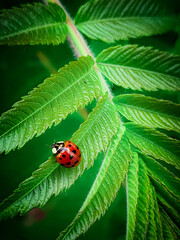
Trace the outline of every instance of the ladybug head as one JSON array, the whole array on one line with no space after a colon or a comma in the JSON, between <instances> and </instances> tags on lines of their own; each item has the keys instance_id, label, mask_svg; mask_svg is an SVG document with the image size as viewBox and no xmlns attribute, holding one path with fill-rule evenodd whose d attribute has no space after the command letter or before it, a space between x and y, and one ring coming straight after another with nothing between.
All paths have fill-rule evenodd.
<instances>
[{"instance_id":1,"label":"ladybug head","mask_svg":"<svg viewBox=\"0 0 180 240\"><path fill-rule=\"evenodd\" d=\"M64 143L65 142L62 141L52 144L51 149L52 147L52 152L54 155L57 154L62 151L63 146L64 148Z\"/></svg>"}]
</instances>

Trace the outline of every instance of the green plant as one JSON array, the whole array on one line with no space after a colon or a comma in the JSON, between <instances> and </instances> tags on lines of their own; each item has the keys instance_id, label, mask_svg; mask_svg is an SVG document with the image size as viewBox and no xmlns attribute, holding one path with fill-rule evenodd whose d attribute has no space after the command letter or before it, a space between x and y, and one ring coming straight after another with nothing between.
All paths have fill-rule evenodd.
<instances>
[{"instance_id":1,"label":"green plant","mask_svg":"<svg viewBox=\"0 0 180 240\"><path fill-rule=\"evenodd\" d=\"M0 18L0 44L16 45L33 44L57 44L64 43L67 37L78 59L59 69L21 100L13 105L12 109L2 114L1 118L0 141L0 152L8 153L12 150L19 149L35 136L40 136L49 126L56 125L80 107L83 108L97 98L95 107L70 139L80 147L82 154L82 162L78 167L70 169L61 167L56 161L54 156L50 156L31 176L19 185L18 189L0 204L0 219L22 215L36 207L43 207L51 197L70 187L86 169L91 167L100 152L104 152L103 160L91 188L72 223L61 233L58 239L75 239L83 233L98 219L103 215L116 196L122 183L126 189L127 214L126 239L178 239L180 235L178 225L180 221L178 214L179 208L179 190L180 146L176 132L180 133L180 106L178 102L178 92L180 88L180 57L151 47L141 46L140 38L135 44L131 44L131 39L165 33L176 28L177 16L159 2L151 0L121 0L98 0L90 1L81 6L75 18L75 25L60 2L54 0L47 5L40 3L28 4L21 7L3 11ZM88 38L116 44L105 49L95 58L78 30L85 34Z\"/></svg>"}]
</instances>

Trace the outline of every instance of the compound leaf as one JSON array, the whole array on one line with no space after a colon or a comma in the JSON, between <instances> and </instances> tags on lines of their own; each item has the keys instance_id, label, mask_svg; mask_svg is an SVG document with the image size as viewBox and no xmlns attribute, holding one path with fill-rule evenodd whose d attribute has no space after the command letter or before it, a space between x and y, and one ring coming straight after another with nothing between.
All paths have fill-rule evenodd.
<instances>
[{"instance_id":1,"label":"compound leaf","mask_svg":"<svg viewBox=\"0 0 180 240\"><path fill-rule=\"evenodd\" d=\"M143 156L143 160L145 163L152 178L157 181L166 188L167 188L168 191L178 199L179 197L180 199L180 179L177 177L170 171L155 160L152 158L148 158L150 157Z\"/></svg>"},{"instance_id":2,"label":"compound leaf","mask_svg":"<svg viewBox=\"0 0 180 240\"><path fill-rule=\"evenodd\" d=\"M144 154L149 155L166 162L169 164L175 165L178 168L180 168L180 142L177 140L171 138L166 135L155 130L150 128L143 127L133 123L125 123L126 129L126 134L132 144L141 150Z\"/></svg>"},{"instance_id":3,"label":"compound leaf","mask_svg":"<svg viewBox=\"0 0 180 240\"><path fill-rule=\"evenodd\" d=\"M103 215L110 204L115 197L118 191L128 169L128 163L131 159L131 153L130 148L127 141L122 138L121 140L124 130L120 128L117 135L115 136L113 140L110 144L98 174L89 192L87 197L77 215L73 221L60 235L58 239L64 239L68 240L77 238L81 234L87 230L90 226L90 225L94 223L96 219L98 219Z\"/></svg>"},{"instance_id":4,"label":"compound leaf","mask_svg":"<svg viewBox=\"0 0 180 240\"><path fill-rule=\"evenodd\" d=\"M95 39L99 39L106 42L114 42L121 39L125 40L131 38L135 38L143 36L150 36L156 34L160 34L168 31L174 28L175 18L169 13L159 4L155 1L151 0L120 0L95 0L88 2L80 8L77 14L75 19L75 23L80 31L90 38Z\"/></svg>"},{"instance_id":5,"label":"compound leaf","mask_svg":"<svg viewBox=\"0 0 180 240\"><path fill-rule=\"evenodd\" d=\"M94 110L90 113L88 118L81 126L77 132L76 131L71 140L77 144L81 150L82 154L82 159L80 164L75 168L68 169L60 166L61 165L57 164L54 157L50 157L48 161L42 164L38 170L34 172L32 176L19 185L19 188L8 198L3 201L0 205L0 219L9 217L13 217L19 212L21 216L28 211L35 207L42 207L48 200L53 194L57 195L64 189L66 189L70 187L80 175L82 175L85 169L91 167L93 163L99 152L106 149L112 136L116 133L120 123L120 120L115 108L109 100L107 93L98 103Z\"/></svg>"},{"instance_id":6,"label":"compound leaf","mask_svg":"<svg viewBox=\"0 0 180 240\"><path fill-rule=\"evenodd\" d=\"M155 188L156 192L156 196L159 203L160 203L159 206L161 205L162 206L163 204L164 210L165 208L168 213L168 214L172 216L174 220L175 220L180 222L179 214L178 214L180 210L180 201L178 196L178 198L174 195L162 184L156 179L154 179L150 174L150 179L152 183Z\"/></svg>"},{"instance_id":7,"label":"compound leaf","mask_svg":"<svg viewBox=\"0 0 180 240\"><path fill-rule=\"evenodd\" d=\"M72 62L68 65L60 69L59 73L55 74L48 78L41 84L20 101L14 104L12 109L4 113L0 118L0 123L1 127L0 132L0 154L4 151L8 152L16 147L20 148L28 141L36 135L38 136L54 123L56 124L60 123L62 119L66 118L68 114L74 112L79 106L83 107L94 99L101 95L101 85L99 77L94 69L94 60L89 56L85 57L81 57L76 61Z\"/></svg>"},{"instance_id":8,"label":"compound leaf","mask_svg":"<svg viewBox=\"0 0 180 240\"><path fill-rule=\"evenodd\" d=\"M162 128L168 130L173 130L179 132L180 132L180 104L176 104L172 102L165 100L160 100L155 98L149 97L139 94L123 94L125 95L120 95L114 98L114 102L119 112L129 120L130 120L142 125L153 128Z\"/></svg>"},{"instance_id":9,"label":"compound leaf","mask_svg":"<svg viewBox=\"0 0 180 240\"><path fill-rule=\"evenodd\" d=\"M96 61L100 70L110 81L119 86L126 88L130 88L134 90L140 90L144 89L150 91L155 91L159 89L163 90L176 91L180 91L180 56L176 56L170 55L168 53L157 50L154 50L150 47L139 47L136 45L126 45L124 46L118 46L109 48L101 52L97 57Z\"/></svg>"},{"instance_id":10,"label":"compound leaf","mask_svg":"<svg viewBox=\"0 0 180 240\"><path fill-rule=\"evenodd\" d=\"M24 5L20 8L15 7L9 10L3 10L0 16L0 45L5 44L10 45L41 44L57 44L62 43L65 41L67 33L67 27L65 22L66 20L66 16L63 10L56 4L50 3L48 6L40 3L35 3L32 5L30 4Z\"/></svg>"}]
</instances>

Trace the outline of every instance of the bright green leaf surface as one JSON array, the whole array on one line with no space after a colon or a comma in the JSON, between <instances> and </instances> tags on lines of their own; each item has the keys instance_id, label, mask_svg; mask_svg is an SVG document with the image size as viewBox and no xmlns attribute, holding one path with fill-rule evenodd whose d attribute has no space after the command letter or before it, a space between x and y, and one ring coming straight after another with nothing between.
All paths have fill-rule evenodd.
<instances>
[{"instance_id":1,"label":"bright green leaf surface","mask_svg":"<svg viewBox=\"0 0 180 240\"><path fill-rule=\"evenodd\" d=\"M13 149L14 150L17 146L20 148L28 141L36 135L38 136L54 123L56 124L60 123L62 119L66 118L68 114L74 112L79 106L83 107L94 99L100 96L101 92L101 84L98 76L94 69L94 60L89 56L85 57L82 57L77 61L72 62L68 65L60 69L58 73L53 75L41 84L20 101L13 105L12 109L1 115L0 122L1 127L0 132L0 154L4 151L8 152Z\"/></svg>"},{"instance_id":2,"label":"bright green leaf surface","mask_svg":"<svg viewBox=\"0 0 180 240\"><path fill-rule=\"evenodd\" d=\"M178 178L171 172L166 168L164 167L159 163L152 158L149 158L144 156L143 159L146 164L147 167L153 179L155 179L167 188L169 192L170 192L178 198L180 198L180 179Z\"/></svg>"},{"instance_id":3,"label":"bright green leaf surface","mask_svg":"<svg viewBox=\"0 0 180 240\"><path fill-rule=\"evenodd\" d=\"M176 140L171 138L166 135L159 132L153 129L143 127L133 123L126 123L125 125L127 130L126 133L131 143L138 148L145 154L150 155L156 158L164 161L177 167L178 168L180 168L180 145L179 141Z\"/></svg>"},{"instance_id":4,"label":"bright green leaf surface","mask_svg":"<svg viewBox=\"0 0 180 240\"><path fill-rule=\"evenodd\" d=\"M158 180L152 176L150 176L150 179L152 183L155 188L156 192L156 196L159 204L159 208L163 206L163 208L170 217L177 223L179 222L180 224L179 210L180 212L180 202L179 197L175 197L168 189L161 184L160 180ZM160 214L162 211L162 209L160 209Z\"/></svg>"},{"instance_id":5,"label":"bright green leaf surface","mask_svg":"<svg viewBox=\"0 0 180 240\"><path fill-rule=\"evenodd\" d=\"M134 231L135 231L136 215L137 208L138 194L138 183L139 185L138 178L138 171L139 167L138 162L138 157L137 153L134 153L132 162L130 162L130 163L126 180L126 184L127 202L127 220L126 235L126 239L129 240L133 239Z\"/></svg>"},{"instance_id":6,"label":"bright green leaf surface","mask_svg":"<svg viewBox=\"0 0 180 240\"><path fill-rule=\"evenodd\" d=\"M158 240L163 240L163 232L161 219L160 212L156 196L156 193L153 187L152 190L152 195L154 202L154 219L155 221L157 234Z\"/></svg>"},{"instance_id":7,"label":"bright green leaf surface","mask_svg":"<svg viewBox=\"0 0 180 240\"><path fill-rule=\"evenodd\" d=\"M126 220L126 240L172 240L180 239L180 231L178 227L180 207L178 170L173 167L180 168L180 142L154 130L158 128L180 132L180 105L168 101L156 99L155 92L151 93L155 98L134 94L121 95L114 98L112 104L111 97L104 93L98 69L109 80L116 85L134 90L145 90L149 91L168 90L166 98L176 101L178 97L176 91L180 91L180 58L158 50L154 50L150 47L140 47L136 45L126 45L108 48L100 53L96 59L98 68L90 56L82 57L59 70L57 74L52 75L20 101L14 104L11 110L4 113L0 118L0 153L6 153L22 146L34 136L38 136L53 124L58 124L71 113L85 106L94 99L98 99L97 104L86 120L74 134L71 139L81 149L82 161L76 168L64 168L57 163L55 157L51 156L47 161L40 165L39 169L32 173L31 177L22 182L12 195L0 203L0 220L6 218L24 214L35 207L43 207L51 197L71 187L83 172L92 166L96 158L101 151L105 152L104 159L92 186L78 213L72 222L60 235L58 239L70 240L75 239L88 230L92 224L104 214L116 196L119 189L126 176L127 210L127 220L123 214L123 228ZM92 39L102 40L108 43L126 39L165 33L175 27L175 18L159 4L164 1L144 0L90 0L80 8L75 20L79 30ZM33 3L9 10L3 10L0 16L0 45L51 44L56 45L65 42L68 29L72 32L69 36L80 53L88 52L79 41L75 26L66 21L65 12L56 4L49 4ZM161 37L131 41L146 44L150 41L150 46L156 45L153 41L158 42L157 46L161 48L160 43L167 45L166 49L172 53L176 35L170 33ZM116 228L119 236L111 235L106 238L122 238L122 233L114 222L103 232L108 232L111 227ZM126 93L133 91L112 86L112 95L117 95L117 91ZM117 109L127 119L134 122L122 124ZM29 214L23 219L23 225L30 218ZM9 66L6 62L0 67L3 69ZM41 227L47 221L52 221L48 215ZM99 51L104 48L95 43ZM118 210L120 216L122 208L120 204ZM162 98L166 92L159 91ZM33 59L26 64L35 64ZM22 69L26 80L27 73ZM52 63L58 60L53 57ZM102 233L100 228L97 237ZM40 237L35 230L36 238ZM36 229L36 224L30 229ZM31 233L28 238L33 238ZM17 79L13 78L14 84ZM134 151L133 155L130 146Z\"/></svg>"},{"instance_id":8,"label":"bright green leaf surface","mask_svg":"<svg viewBox=\"0 0 180 240\"><path fill-rule=\"evenodd\" d=\"M149 215L148 216L149 208L149 180L146 167L143 161L139 157L139 170L138 174L139 182L139 188L138 201L136 215L136 223L134 237L135 240L144 239L146 239L145 238L147 231Z\"/></svg>"},{"instance_id":9,"label":"bright green leaf surface","mask_svg":"<svg viewBox=\"0 0 180 240\"><path fill-rule=\"evenodd\" d=\"M168 53L157 50L152 50L151 47L139 47L136 45L126 45L124 46L120 46L112 47L101 52L98 56L96 60L99 68L104 75L112 82L117 85L126 88L130 88L134 90L139 90L143 89L151 91L154 91L159 89L173 91L180 91L180 56L176 56L170 55Z\"/></svg>"},{"instance_id":10,"label":"bright green leaf surface","mask_svg":"<svg viewBox=\"0 0 180 240\"><path fill-rule=\"evenodd\" d=\"M1 203L0 206L0 219L10 217L14 217L19 211L21 215L25 213L34 207L39 206L43 206L49 199L51 195L55 192L57 179L54 174L55 169L58 169L59 164L56 161L54 157L51 157L50 159L41 165L40 164L40 168L33 173L32 176L20 184L18 189L16 189L12 195ZM48 191L46 191L46 188L48 188Z\"/></svg>"},{"instance_id":11,"label":"bright green leaf surface","mask_svg":"<svg viewBox=\"0 0 180 240\"><path fill-rule=\"evenodd\" d=\"M151 97L147 97L143 95L139 94L123 94L125 95L120 95L114 98L114 102L116 105L119 112L128 119L142 125L154 128L162 128L168 130L173 130L179 132L180 132L180 104L176 104L172 102L165 100L159 100Z\"/></svg>"},{"instance_id":12,"label":"bright green leaf surface","mask_svg":"<svg viewBox=\"0 0 180 240\"><path fill-rule=\"evenodd\" d=\"M178 213L180 210L180 199L176 197L165 187L157 180L150 176L151 177L151 181L153 185L155 188L156 192L156 196L158 200L158 202L161 202L164 206L167 212L168 212L174 216L176 220L180 218L176 216L178 215Z\"/></svg>"},{"instance_id":13,"label":"bright green leaf surface","mask_svg":"<svg viewBox=\"0 0 180 240\"><path fill-rule=\"evenodd\" d=\"M77 238L81 234L86 231L95 220L99 218L103 215L110 204L115 197L127 172L128 168L128 163L131 159L131 153L129 145L127 141L120 138L123 136L124 128L120 128L117 135L115 136L108 149L98 174L89 192L87 197L77 215L71 224L63 231L58 239L64 239L68 240Z\"/></svg>"},{"instance_id":14,"label":"bright green leaf surface","mask_svg":"<svg viewBox=\"0 0 180 240\"><path fill-rule=\"evenodd\" d=\"M149 36L166 32L174 28L175 19L160 6L157 2L150 0L129 0L131 1L123 0L93 0L95 1L90 1L81 7L75 19L75 23L80 31L90 38L95 39L99 39L106 42L114 42L118 40L123 39L135 38L143 36Z\"/></svg>"},{"instance_id":15,"label":"bright green leaf surface","mask_svg":"<svg viewBox=\"0 0 180 240\"><path fill-rule=\"evenodd\" d=\"M1 13L0 18L0 45L5 44L9 45L40 44L58 44L64 42L67 34L66 17L64 12L58 5L50 3L49 6L39 3L35 3L32 5L28 4L21 7L23 8L14 8L10 10L5 10Z\"/></svg>"},{"instance_id":16,"label":"bright green leaf surface","mask_svg":"<svg viewBox=\"0 0 180 240\"><path fill-rule=\"evenodd\" d=\"M70 169L61 167L55 160L53 156L46 162L40 166L40 169L33 173L32 177L29 178L20 184L19 188L8 198L0 204L0 219L10 217L14 217L18 212L22 215L31 209L38 206L43 206L53 194L57 195L64 189L69 188L75 181L80 175L82 175L85 169L93 165L94 160L97 156L99 152L106 149L112 136L116 133L120 123L119 117L114 107L109 100L107 95L103 95L105 96L100 100L95 108L91 114L90 112L88 119L82 124L80 128L73 136L71 140L73 141L80 147L82 155L82 160L80 164L75 168Z\"/></svg>"},{"instance_id":17,"label":"bright green leaf surface","mask_svg":"<svg viewBox=\"0 0 180 240\"><path fill-rule=\"evenodd\" d=\"M156 240L158 239L157 232L157 228L155 218L155 210L156 212L155 206L153 192L153 187L154 186L150 185L149 192L149 198L150 196L149 205L149 218L147 231L146 238L148 240Z\"/></svg>"}]
</instances>

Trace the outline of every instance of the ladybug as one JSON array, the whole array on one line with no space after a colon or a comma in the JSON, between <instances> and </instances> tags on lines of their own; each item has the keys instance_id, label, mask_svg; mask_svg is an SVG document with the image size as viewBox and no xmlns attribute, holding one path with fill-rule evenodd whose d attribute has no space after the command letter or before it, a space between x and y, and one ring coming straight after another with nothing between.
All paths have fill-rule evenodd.
<instances>
[{"instance_id":1,"label":"ladybug","mask_svg":"<svg viewBox=\"0 0 180 240\"><path fill-rule=\"evenodd\" d=\"M71 168L76 166L79 165L79 164L81 160L81 152L77 145L71 141L67 140L66 142L62 141L55 143L50 147L52 147L52 151L55 156L56 154L56 159L59 164L64 167Z\"/></svg>"}]
</instances>

